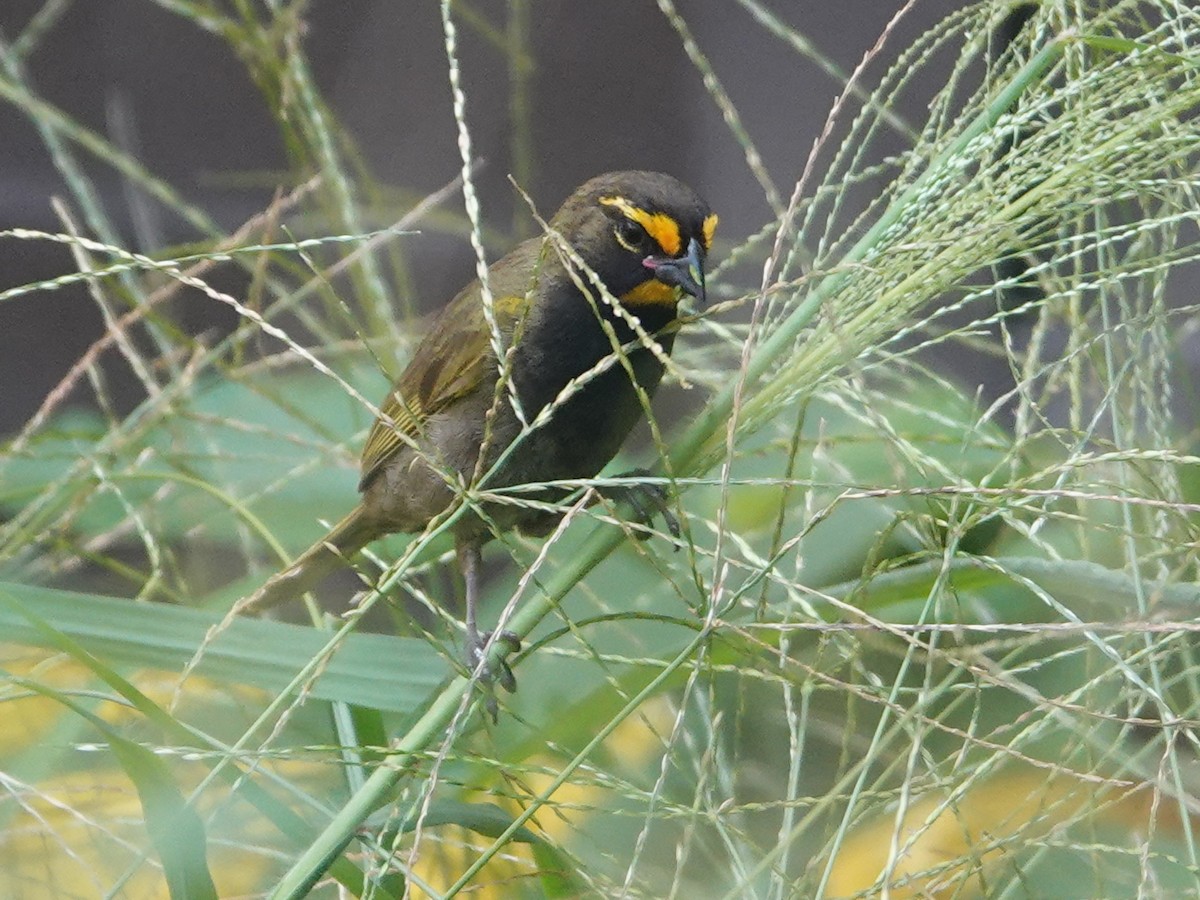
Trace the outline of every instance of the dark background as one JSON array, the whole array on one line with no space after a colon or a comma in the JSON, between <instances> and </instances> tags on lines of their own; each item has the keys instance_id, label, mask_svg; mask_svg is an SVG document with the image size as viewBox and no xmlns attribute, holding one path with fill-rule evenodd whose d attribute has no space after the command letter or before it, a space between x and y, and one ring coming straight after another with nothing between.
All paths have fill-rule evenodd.
<instances>
[{"instance_id":1,"label":"dark background","mask_svg":"<svg viewBox=\"0 0 1200 900\"><path fill-rule=\"evenodd\" d=\"M602 3L527 0L532 43L528 110L533 166L518 174L543 211L550 211L577 183L603 170L628 167L663 169L694 185L721 215L720 239L738 240L771 218L762 189L674 29L652 0L606 0ZM268 204L274 184L286 183L286 159L272 114L238 58L223 41L148 0L74 2L27 61L27 77L38 97L121 146L230 230ZM306 52L324 96L380 181L415 199L446 184L460 169L438 3L314 0L304 10ZM736 0L679 0L678 9L733 103L785 202L842 83L762 26ZM82 288L35 292L0 304L0 435L20 427L70 366L103 331L99 311ZM510 63L491 37L468 19L477 15L503 33L512 7L501 0L481 0L456 17L473 152L487 162L477 177L486 223L510 235L520 218L508 176L514 169ZM22 111L0 98L0 228L63 229L50 207L51 195L67 196L63 182L33 124ZM849 73L901 5L877 0L845 2L766 0L760 5L808 38L832 63ZM138 199L117 171L77 151L127 247L151 253L197 237L176 215ZM413 236L417 306L439 306L474 273L470 249L463 240ZM77 270L68 253L43 241L1 242L0 290ZM889 64L914 35L932 26L957 3L923 2L899 25L881 64ZM7 48L43 5L32 0L5 0L0 6L0 33ZM183 318L188 329L229 326L230 312L201 297L193 297ZM138 396L132 378L116 370L109 386L119 402ZM906 113L918 124L926 113L918 104Z\"/></svg>"}]
</instances>

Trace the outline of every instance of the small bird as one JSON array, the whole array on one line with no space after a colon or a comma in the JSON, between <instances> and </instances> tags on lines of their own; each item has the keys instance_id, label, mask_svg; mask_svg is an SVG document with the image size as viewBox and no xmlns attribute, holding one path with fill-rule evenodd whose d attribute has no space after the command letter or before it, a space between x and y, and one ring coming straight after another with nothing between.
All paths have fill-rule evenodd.
<instances>
[{"instance_id":1,"label":"small bird","mask_svg":"<svg viewBox=\"0 0 1200 900\"><path fill-rule=\"evenodd\" d=\"M441 312L381 406L362 453L359 505L290 565L238 605L242 613L299 597L373 540L393 532L418 532L455 504L468 484L495 490L521 484L593 477L609 462L644 411L638 389L653 395L663 373L663 360L646 344L648 335L665 354L671 351L678 302L684 292L705 302L705 264L718 219L694 191L670 175L645 171L620 171L596 176L575 190L550 221L547 233L526 241L487 269L493 316L501 352L498 358L480 281L471 282ZM537 536L548 534L560 517L542 508L513 503L486 503L463 512L452 527L466 594L467 665L493 678L484 650L492 635L478 631L477 616L481 547L495 535L512 528ZM593 273L622 307L615 310L591 281ZM516 685L506 663L494 678L510 690ZM503 634L509 652L520 647L514 635ZM537 499L562 499L548 492Z\"/></svg>"}]
</instances>

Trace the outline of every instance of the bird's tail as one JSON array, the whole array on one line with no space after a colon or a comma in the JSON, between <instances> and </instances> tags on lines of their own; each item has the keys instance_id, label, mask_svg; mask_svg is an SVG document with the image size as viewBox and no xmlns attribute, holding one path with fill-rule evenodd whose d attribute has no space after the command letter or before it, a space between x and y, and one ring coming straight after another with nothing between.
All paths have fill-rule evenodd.
<instances>
[{"instance_id":1,"label":"bird's tail","mask_svg":"<svg viewBox=\"0 0 1200 900\"><path fill-rule=\"evenodd\" d=\"M353 510L303 553L287 568L275 574L253 594L239 601L234 610L240 614L255 613L298 598L313 588L329 574L349 564L350 559L380 533L367 521L361 504Z\"/></svg>"}]
</instances>

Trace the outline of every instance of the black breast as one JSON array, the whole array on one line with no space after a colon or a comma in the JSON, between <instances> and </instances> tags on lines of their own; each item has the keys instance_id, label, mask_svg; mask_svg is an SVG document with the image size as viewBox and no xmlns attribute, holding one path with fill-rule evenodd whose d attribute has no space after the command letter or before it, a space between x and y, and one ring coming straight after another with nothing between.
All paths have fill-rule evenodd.
<instances>
[{"instance_id":1,"label":"black breast","mask_svg":"<svg viewBox=\"0 0 1200 900\"><path fill-rule=\"evenodd\" d=\"M662 364L648 351L636 345L627 351L628 367L618 359L598 375L593 375L554 410L552 419L540 428L533 441L547 479L589 477L597 473L615 454L644 411L632 381L652 396L662 376ZM522 337L514 358L514 380L527 420L532 420L559 396L572 379L579 378L613 353L613 343L585 298L575 292L570 301L550 304L529 322L529 331ZM652 335L674 318L674 309L654 307L638 315L643 328ZM618 346L630 344L636 337L630 326L604 308ZM665 352L671 352L674 334L657 337Z\"/></svg>"}]
</instances>

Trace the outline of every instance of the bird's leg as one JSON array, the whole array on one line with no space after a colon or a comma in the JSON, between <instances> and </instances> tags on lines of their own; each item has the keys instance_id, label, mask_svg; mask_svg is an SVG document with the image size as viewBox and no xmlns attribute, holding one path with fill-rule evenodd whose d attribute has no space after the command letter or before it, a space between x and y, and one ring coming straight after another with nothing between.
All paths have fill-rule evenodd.
<instances>
[{"instance_id":1,"label":"bird's leg","mask_svg":"<svg viewBox=\"0 0 1200 900\"><path fill-rule=\"evenodd\" d=\"M458 563L464 579L466 596L465 607L465 619L468 654L468 663L473 667L479 660L469 658L483 647L477 624L477 612L479 569L481 561L481 551L477 545L461 541L456 548Z\"/></svg>"},{"instance_id":2,"label":"bird's leg","mask_svg":"<svg viewBox=\"0 0 1200 900\"><path fill-rule=\"evenodd\" d=\"M480 632L478 628L479 571L481 563L481 548L476 542L459 541L456 547L458 562L464 579L466 592L465 613L466 639L466 664L472 672L480 667L481 679L489 684L494 681L510 692L516 690L516 679L506 661L507 656L518 651L521 645L519 637L511 632L501 631L493 637L493 632ZM489 695L487 705L494 721L496 717L496 700ZM489 644L498 644L496 652L489 659Z\"/></svg>"},{"instance_id":3,"label":"bird's leg","mask_svg":"<svg viewBox=\"0 0 1200 900\"><path fill-rule=\"evenodd\" d=\"M679 538L681 534L680 524L669 505L670 496L668 488L664 485L642 483L599 488L597 492L605 499L615 502L624 502L632 508L634 522L648 528L656 515L661 516L668 531L675 538ZM644 469L635 469L622 474L621 478L649 477L651 473ZM641 540L647 540L652 534L647 530L638 530L637 537Z\"/></svg>"}]
</instances>

